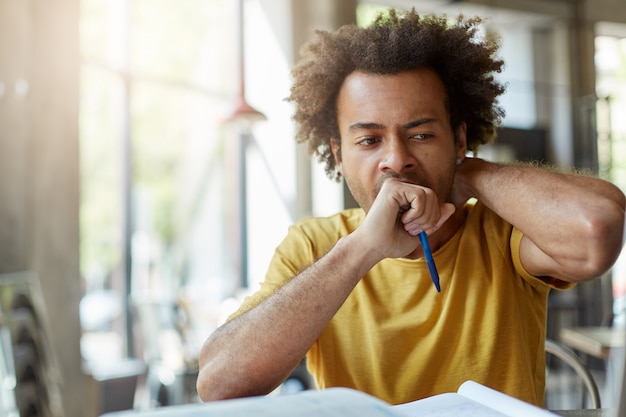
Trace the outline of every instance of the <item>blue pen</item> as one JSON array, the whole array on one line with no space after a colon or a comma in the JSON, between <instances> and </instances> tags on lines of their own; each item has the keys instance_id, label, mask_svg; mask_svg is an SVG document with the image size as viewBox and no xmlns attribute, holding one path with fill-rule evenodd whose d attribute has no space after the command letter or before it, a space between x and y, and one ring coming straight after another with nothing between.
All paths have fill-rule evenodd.
<instances>
[{"instance_id":1,"label":"blue pen","mask_svg":"<svg viewBox=\"0 0 626 417\"><path fill-rule=\"evenodd\" d=\"M432 254L427 237L426 232L420 232L419 236L429 271L433 282L438 292L440 292L440 282L438 272Z\"/></svg>"}]
</instances>

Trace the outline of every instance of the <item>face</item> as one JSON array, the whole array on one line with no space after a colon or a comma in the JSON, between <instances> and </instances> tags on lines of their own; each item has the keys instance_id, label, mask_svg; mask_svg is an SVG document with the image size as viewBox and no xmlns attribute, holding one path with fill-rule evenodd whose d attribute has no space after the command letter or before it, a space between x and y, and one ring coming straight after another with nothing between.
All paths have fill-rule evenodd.
<instances>
[{"instance_id":1,"label":"face","mask_svg":"<svg viewBox=\"0 0 626 417\"><path fill-rule=\"evenodd\" d=\"M437 74L429 68L420 68L392 75L378 75L355 72L348 76L341 87L337 101L337 111L341 149L334 144L333 149L338 168L359 205L367 211L371 206L383 183L388 177L397 177L409 182L428 187L434 190L442 202L449 201L452 187L457 158L463 158L466 152L465 129L464 123L456 133L452 131L446 106L446 95L444 87Z\"/></svg>"}]
</instances>

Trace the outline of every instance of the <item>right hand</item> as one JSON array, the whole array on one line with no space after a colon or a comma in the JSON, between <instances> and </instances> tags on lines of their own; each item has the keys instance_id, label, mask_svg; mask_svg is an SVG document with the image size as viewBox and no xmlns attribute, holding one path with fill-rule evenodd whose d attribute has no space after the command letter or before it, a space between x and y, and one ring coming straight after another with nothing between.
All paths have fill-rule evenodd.
<instances>
[{"instance_id":1,"label":"right hand","mask_svg":"<svg viewBox=\"0 0 626 417\"><path fill-rule=\"evenodd\" d=\"M365 243L378 253L380 259L404 257L416 250L420 243L418 235L421 231L431 234L440 228L443 224L455 211L455 206L450 203L440 203L439 199L432 189L414 184L403 182L395 178L389 178L383 184L363 223L357 230L360 241Z\"/></svg>"}]
</instances>

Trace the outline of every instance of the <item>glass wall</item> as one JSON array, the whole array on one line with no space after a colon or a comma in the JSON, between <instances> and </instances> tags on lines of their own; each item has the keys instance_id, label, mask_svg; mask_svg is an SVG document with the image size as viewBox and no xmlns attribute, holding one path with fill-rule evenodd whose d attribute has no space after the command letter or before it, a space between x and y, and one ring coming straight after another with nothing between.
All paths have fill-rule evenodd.
<instances>
[{"instance_id":1,"label":"glass wall","mask_svg":"<svg viewBox=\"0 0 626 417\"><path fill-rule=\"evenodd\" d=\"M81 95L80 114L82 199L81 204L81 264L85 296L80 308L83 327L83 354L87 360L116 360L130 355L165 360L175 369L193 360L204 338L233 310L242 296L258 287L274 250L295 218L296 156L290 104L285 102L290 86L289 70L295 54L289 26L292 1L244 1L244 74L246 100L266 117L243 130L241 126L223 123L225 115L232 110L240 89L236 1L228 0L81 0ZM625 188L626 184L626 126L622 126L625 99L624 40L598 37L598 122L603 175ZM567 85L540 84L536 79L536 42L529 25L495 25L492 29L503 34L502 55L508 66L500 78L510 86L502 101L508 114L505 125L527 129L539 124L537 91L566 91ZM326 178L320 165L313 162L313 215L327 215L341 208L341 187ZM359 25L369 22L380 7L362 4L357 13ZM246 288L242 288L242 256L247 259ZM557 112L562 124L570 125L568 115ZM554 100L569 102L564 94ZM245 197L240 192L242 183L246 185Z\"/></svg>"},{"instance_id":2,"label":"glass wall","mask_svg":"<svg viewBox=\"0 0 626 417\"><path fill-rule=\"evenodd\" d=\"M267 14L258 1L244 1L245 79L248 102L267 117L253 125L244 149L240 149L241 127L223 122L239 95L238 15L235 1L227 0L184 0L178 3L162 0L81 0L81 106L80 110L81 160L81 265L85 295L81 304L81 320L83 327L83 356L88 360L115 360L129 356L166 359L177 366L193 359L205 337L219 324L245 290L240 288L242 252L249 254L247 279L252 290L263 277L269 259L292 220L292 206L295 190L295 153L289 105L283 100L289 92L289 49L280 43L286 38L270 26ZM247 218L247 245L241 247L241 213ZM246 206L242 212L240 189L243 180L247 183ZM241 179L241 163L246 164L246 177Z\"/></svg>"},{"instance_id":3,"label":"glass wall","mask_svg":"<svg viewBox=\"0 0 626 417\"><path fill-rule=\"evenodd\" d=\"M626 38L611 36L597 36L595 44L596 49L597 91L598 100L597 105L598 147L600 175L618 185L622 190L626 192L626 119L621 115L626 114ZM626 327L626 250L623 251L612 271L612 280L614 303L614 326L622 328Z\"/></svg>"}]
</instances>

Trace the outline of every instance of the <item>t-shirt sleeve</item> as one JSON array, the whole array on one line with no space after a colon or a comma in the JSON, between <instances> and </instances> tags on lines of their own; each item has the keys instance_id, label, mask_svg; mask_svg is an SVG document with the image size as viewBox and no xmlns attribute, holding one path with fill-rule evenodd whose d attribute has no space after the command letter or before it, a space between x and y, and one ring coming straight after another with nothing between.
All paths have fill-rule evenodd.
<instances>
[{"instance_id":1,"label":"t-shirt sleeve","mask_svg":"<svg viewBox=\"0 0 626 417\"><path fill-rule=\"evenodd\" d=\"M287 236L283 240L276 249L270 263L264 280L260 285L260 289L253 294L245 298L243 302L237 311L228 317L229 321L253 308L269 297L281 287L296 276L300 272L312 264L316 256L313 244L302 228L297 226L290 226Z\"/></svg>"},{"instance_id":2,"label":"t-shirt sleeve","mask_svg":"<svg viewBox=\"0 0 626 417\"><path fill-rule=\"evenodd\" d=\"M524 236L521 230L513 227L510 240L512 258L515 269L525 281L534 286L541 285L546 285L551 288L559 290L564 290L572 288L575 284L575 283L566 282L552 277L537 277L531 274L523 267L520 256L520 251L521 241Z\"/></svg>"},{"instance_id":3,"label":"t-shirt sleeve","mask_svg":"<svg viewBox=\"0 0 626 417\"><path fill-rule=\"evenodd\" d=\"M252 309L276 292L284 285L327 253L339 239L354 230L364 217L364 212L359 209L352 209L343 211L332 216L324 218L308 218L290 226L286 236L276 249L268 267L266 275L258 291L245 299L239 309L227 319L230 320Z\"/></svg>"}]
</instances>

